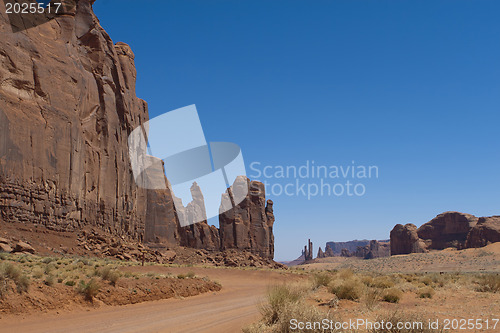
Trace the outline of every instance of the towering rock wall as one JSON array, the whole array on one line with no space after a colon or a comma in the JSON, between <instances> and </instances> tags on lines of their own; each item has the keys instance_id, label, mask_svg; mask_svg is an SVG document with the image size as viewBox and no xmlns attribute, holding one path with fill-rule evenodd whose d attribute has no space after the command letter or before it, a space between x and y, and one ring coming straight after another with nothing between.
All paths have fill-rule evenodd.
<instances>
[{"instance_id":1,"label":"towering rock wall","mask_svg":"<svg viewBox=\"0 0 500 333\"><path fill-rule=\"evenodd\" d=\"M245 177L241 176L236 178L235 182L223 196L221 206L221 213L219 219L221 249L233 249L246 250L259 255L265 258L274 258L274 244L273 227L275 219L273 212L273 201L265 199L265 185L256 181L250 181ZM245 196L239 205L235 205L235 198L239 198Z\"/></svg>"},{"instance_id":2,"label":"towering rock wall","mask_svg":"<svg viewBox=\"0 0 500 333\"><path fill-rule=\"evenodd\" d=\"M0 119L0 212L6 221L37 222L56 230L72 230L86 224L98 226L115 234L127 235L140 241L143 237L146 212L146 192L137 188L131 176L127 142L129 132L148 119L147 104L136 97L134 55L129 47L122 43L114 44L93 13L90 0L79 0L71 10L49 22L31 29L14 33L3 10L0 14Z\"/></svg>"},{"instance_id":3,"label":"towering rock wall","mask_svg":"<svg viewBox=\"0 0 500 333\"><path fill-rule=\"evenodd\" d=\"M274 255L273 216L273 201L266 201L263 184L239 177L232 188L244 185L250 189L242 203L220 216L220 230L207 224L203 194L195 183L192 188L193 201L176 211L175 196L168 190L145 190L137 187L133 178L128 152L128 137L132 130L149 120L147 104L136 96L135 87L136 75L134 55L129 46L123 43L114 44L92 11L93 0L64 0L65 13L46 23L24 31L28 23L21 19L15 21L18 27L13 29L5 12L0 10L0 143L0 217L6 222L32 222L42 224L53 230L70 231L90 225L111 233L149 243L170 246L184 246L209 250L242 249L272 259ZM203 222L181 228L178 220L198 220L201 215ZM233 194L229 190L223 198L223 204L230 202Z\"/></svg>"}]
</instances>

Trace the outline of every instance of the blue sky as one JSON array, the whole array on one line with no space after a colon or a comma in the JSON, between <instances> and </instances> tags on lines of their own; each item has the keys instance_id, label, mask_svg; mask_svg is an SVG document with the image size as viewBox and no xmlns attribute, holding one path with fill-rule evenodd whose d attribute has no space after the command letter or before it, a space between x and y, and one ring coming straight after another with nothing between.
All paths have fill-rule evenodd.
<instances>
[{"instance_id":1,"label":"blue sky","mask_svg":"<svg viewBox=\"0 0 500 333\"><path fill-rule=\"evenodd\" d=\"M294 259L310 237L316 246L330 242L357 239L387 239L394 224L411 222L420 225L443 211L456 210L482 216L500 214L499 137L500 109L500 1L321 1L230 1L153 1L97 0L93 8L113 40L129 43L135 54L138 73L137 94L148 102L151 116L196 103L208 141L233 141L241 146L249 175L253 174L249 167L252 162L260 162L261 166L302 165L311 160L318 165L376 165L379 169L378 179L358 180L367 188L364 196L317 196L309 200L301 196L270 196L275 202L276 260ZM271 184L286 185L291 179L268 179Z\"/></svg>"}]
</instances>

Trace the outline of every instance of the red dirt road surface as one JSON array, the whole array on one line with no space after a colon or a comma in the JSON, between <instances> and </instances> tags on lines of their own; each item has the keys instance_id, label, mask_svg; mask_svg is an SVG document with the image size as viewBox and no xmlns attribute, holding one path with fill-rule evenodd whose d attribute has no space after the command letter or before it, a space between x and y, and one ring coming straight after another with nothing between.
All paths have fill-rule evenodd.
<instances>
[{"instance_id":1,"label":"red dirt road surface","mask_svg":"<svg viewBox=\"0 0 500 333\"><path fill-rule=\"evenodd\" d=\"M166 272L176 274L191 271L195 272L197 276L207 276L211 279L220 282L224 288L219 292L209 293L183 299L171 299L117 307L102 306L97 309L85 310L76 310L72 312L37 314L18 316L8 316L0 319L0 332L48 332L52 333L81 332L104 332L108 333L139 332L205 332L230 333L241 332L241 329L259 318L258 304L265 295L268 286L282 282L290 275L284 273L268 271L225 269L188 268L143 267L144 271Z\"/></svg>"}]
</instances>

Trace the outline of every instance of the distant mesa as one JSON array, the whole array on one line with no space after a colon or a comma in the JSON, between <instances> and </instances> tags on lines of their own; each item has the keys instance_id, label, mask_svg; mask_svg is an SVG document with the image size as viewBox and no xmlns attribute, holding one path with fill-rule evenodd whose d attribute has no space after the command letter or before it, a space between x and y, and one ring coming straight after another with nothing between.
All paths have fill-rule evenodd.
<instances>
[{"instance_id":1,"label":"distant mesa","mask_svg":"<svg viewBox=\"0 0 500 333\"><path fill-rule=\"evenodd\" d=\"M333 257L351 257L369 259L391 256L442 250L448 248L462 249L483 247L496 242L500 242L500 216L484 217L479 217L469 214L457 212L445 212L419 227L411 223L405 224L397 224L390 233L390 240L356 240L345 242L327 242L324 251L320 246L317 251L317 259ZM305 263L313 261L313 245L310 239L303 250L302 255L292 262L296 263L301 260Z\"/></svg>"},{"instance_id":2,"label":"distant mesa","mask_svg":"<svg viewBox=\"0 0 500 333\"><path fill-rule=\"evenodd\" d=\"M336 242L327 242L324 252L320 246L318 249L316 258L319 259L333 257L356 257L364 259L371 259L390 256L390 248L388 240L379 241L375 240L361 240L363 241L355 240L354 241L334 243ZM285 263L289 266L310 262L314 260L313 253L313 242L309 239L302 252L301 256L293 261ZM333 248L337 249L336 253Z\"/></svg>"},{"instance_id":3,"label":"distant mesa","mask_svg":"<svg viewBox=\"0 0 500 333\"><path fill-rule=\"evenodd\" d=\"M324 253L319 247L318 254L318 258L324 258L337 256L346 257L356 257L366 259L370 259L382 257L386 257L390 255L390 249L388 240L379 241L375 240L353 240L355 241L343 242L327 242Z\"/></svg>"}]
</instances>

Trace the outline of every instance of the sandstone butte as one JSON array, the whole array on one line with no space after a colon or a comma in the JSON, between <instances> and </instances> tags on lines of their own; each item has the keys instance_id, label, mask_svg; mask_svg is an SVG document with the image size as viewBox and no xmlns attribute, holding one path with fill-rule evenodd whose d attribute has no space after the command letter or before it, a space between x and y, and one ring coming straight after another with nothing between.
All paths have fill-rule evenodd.
<instances>
[{"instance_id":1,"label":"sandstone butte","mask_svg":"<svg viewBox=\"0 0 500 333\"><path fill-rule=\"evenodd\" d=\"M454 212L447 212L440 214L430 221L424 224L419 228L412 224L403 225L399 224L395 226L390 235L390 239L391 255L427 252L429 250L440 250L451 247L459 249L483 247L491 243L500 242L500 216L484 217L479 218L469 214Z\"/></svg>"},{"instance_id":2,"label":"sandstone butte","mask_svg":"<svg viewBox=\"0 0 500 333\"><path fill-rule=\"evenodd\" d=\"M176 211L174 203L175 198L169 190L146 190L137 187L133 179L128 154L128 137L132 130L149 119L147 103L136 96L135 86L137 74L132 49L125 43L114 43L100 24L92 9L93 0L64 1L64 12L53 20L27 30L22 29L30 23L22 20L10 21L5 13L0 13L0 130L0 215L4 222L25 222L41 224L52 230L69 232L89 225L114 235L145 243L152 243L218 251L230 249L245 250L269 259L274 257L273 216L273 202L265 199L264 186L243 177L236 178L235 186L245 186L252 189L240 205L220 216L220 229L208 225L206 221L182 228L179 223L179 214L204 214L203 195L195 183L192 190L194 200L183 209ZM230 194L224 193L221 206L231 199Z\"/></svg>"}]
</instances>

